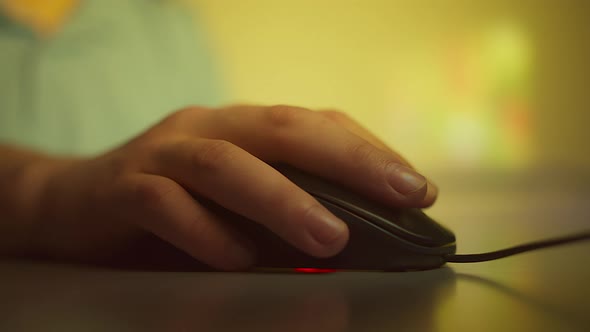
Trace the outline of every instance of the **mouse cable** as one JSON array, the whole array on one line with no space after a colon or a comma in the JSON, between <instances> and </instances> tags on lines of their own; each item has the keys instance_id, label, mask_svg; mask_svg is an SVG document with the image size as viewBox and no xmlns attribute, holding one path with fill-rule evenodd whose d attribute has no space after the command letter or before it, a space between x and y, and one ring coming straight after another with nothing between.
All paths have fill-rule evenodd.
<instances>
[{"instance_id":1,"label":"mouse cable","mask_svg":"<svg viewBox=\"0 0 590 332\"><path fill-rule=\"evenodd\" d=\"M447 262L456 263L471 263L489 261L498 259L526 252L555 246L562 245L585 240L590 240L590 231L587 232L579 233L567 236L533 242L527 243L509 248L491 252L475 254L453 254L445 255L444 257Z\"/></svg>"}]
</instances>

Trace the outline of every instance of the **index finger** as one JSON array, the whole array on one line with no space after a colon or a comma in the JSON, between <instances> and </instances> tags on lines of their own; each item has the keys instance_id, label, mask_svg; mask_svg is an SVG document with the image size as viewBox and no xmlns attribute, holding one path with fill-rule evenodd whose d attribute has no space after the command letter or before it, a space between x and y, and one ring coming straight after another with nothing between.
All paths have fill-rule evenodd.
<instances>
[{"instance_id":1,"label":"index finger","mask_svg":"<svg viewBox=\"0 0 590 332\"><path fill-rule=\"evenodd\" d=\"M280 105L271 107L263 107L231 108L213 111L195 126L197 133L202 136L231 141L259 158L268 162L283 162L332 181L340 183L383 203L394 206L413 207L423 207L431 205L436 198L428 194L429 183L425 177L406 165L399 155L378 148L369 142L316 112L301 108Z\"/></svg>"},{"instance_id":2,"label":"index finger","mask_svg":"<svg viewBox=\"0 0 590 332\"><path fill-rule=\"evenodd\" d=\"M206 139L189 139L163 146L161 152L156 155L149 171L172 179L193 193L211 200L226 209L245 217L266 227L294 246L316 257L328 257L334 255L344 247L348 239L348 229L345 223L333 215L313 197L292 183L272 167L238 147L226 141Z\"/></svg>"}]
</instances>

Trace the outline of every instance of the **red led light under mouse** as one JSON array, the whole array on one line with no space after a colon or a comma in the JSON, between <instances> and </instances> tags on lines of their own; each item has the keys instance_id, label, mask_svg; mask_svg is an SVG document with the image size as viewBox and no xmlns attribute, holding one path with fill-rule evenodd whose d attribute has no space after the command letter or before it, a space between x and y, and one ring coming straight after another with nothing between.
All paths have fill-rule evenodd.
<instances>
[{"instance_id":1,"label":"red led light under mouse","mask_svg":"<svg viewBox=\"0 0 590 332\"><path fill-rule=\"evenodd\" d=\"M335 269L331 269L313 268L295 268L293 269L295 272L304 273L333 273L338 271Z\"/></svg>"}]
</instances>

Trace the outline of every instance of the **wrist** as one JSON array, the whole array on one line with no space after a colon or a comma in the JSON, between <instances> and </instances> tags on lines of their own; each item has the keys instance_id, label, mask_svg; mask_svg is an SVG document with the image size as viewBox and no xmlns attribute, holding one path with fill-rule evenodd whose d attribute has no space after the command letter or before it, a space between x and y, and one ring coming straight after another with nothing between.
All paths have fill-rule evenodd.
<instances>
[{"instance_id":1,"label":"wrist","mask_svg":"<svg viewBox=\"0 0 590 332\"><path fill-rule=\"evenodd\" d=\"M37 228L43 219L43 198L48 195L47 191L52 179L64 169L75 161L71 159L54 157L43 155L36 155L14 167L8 183L9 187L3 200L7 205L6 209L8 217L4 226L6 236L2 236L2 245L0 252L12 256L30 256L33 250L33 244Z\"/></svg>"},{"instance_id":2,"label":"wrist","mask_svg":"<svg viewBox=\"0 0 590 332\"><path fill-rule=\"evenodd\" d=\"M48 193L50 187L56 177L72 164L76 161L74 159L60 158L45 158L28 163L22 167L20 171L18 187L20 191L21 213L21 219L31 223L36 222L43 218L43 201L46 195L52 195L52 193Z\"/></svg>"}]
</instances>

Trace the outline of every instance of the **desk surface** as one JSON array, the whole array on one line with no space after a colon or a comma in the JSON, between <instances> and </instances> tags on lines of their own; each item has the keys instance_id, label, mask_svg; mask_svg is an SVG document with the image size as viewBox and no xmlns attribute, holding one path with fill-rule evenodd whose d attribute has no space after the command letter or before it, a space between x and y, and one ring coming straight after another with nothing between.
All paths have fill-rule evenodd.
<instances>
[{"instance_id":1,"label":"desk surface","mask_svg":"<svg viewBox=\"0 0 590 332\"><path fill-rule=\"evenodd\" d=\"M590 331L590 243L585 242L516 256L493 262L463 265L452 265L432 271L397 273L367 272L346 272L327 274L154 272L117 270L37 262L11 261L0 262L0 331L7 331L361 331ZM482 251L555 235L588 229L590 213L587 203L589 195L569 188L530 192L499 192L474 195L463 192L447 193L430 213L454 229L458 236L460 252Z\"/></svg>"}]
</instances>

